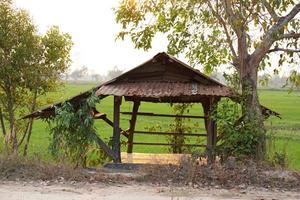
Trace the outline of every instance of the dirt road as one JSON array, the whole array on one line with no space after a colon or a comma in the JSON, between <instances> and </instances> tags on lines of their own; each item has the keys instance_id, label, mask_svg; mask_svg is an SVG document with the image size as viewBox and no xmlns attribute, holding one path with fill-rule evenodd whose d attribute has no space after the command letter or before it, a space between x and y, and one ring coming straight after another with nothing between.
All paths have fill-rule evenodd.
<instances>
[{"instance_id":1,"label":"dirt road","mask_svg":"<svg viewBox=\"0 0 300 200\"><path fill-rule=\"evenodd\" d=\"M300 200L300 192L268 191L264 189L255 189L240 190L234 189L230 190L220 189L196 189L183 187L181 188L164 187L134 184L126 185L120 185L88 184L81 183L71 184L57 184L59 183L52 184L37 182L24 183L14 182L0 182L0 199L3 200L94 200L98 199L105 200L164 200L210 200L216 199L217 200L240 199L248 200L252 199L263 200L277 200L281 199L288 200Z\"/></svg>"}]
</instances>

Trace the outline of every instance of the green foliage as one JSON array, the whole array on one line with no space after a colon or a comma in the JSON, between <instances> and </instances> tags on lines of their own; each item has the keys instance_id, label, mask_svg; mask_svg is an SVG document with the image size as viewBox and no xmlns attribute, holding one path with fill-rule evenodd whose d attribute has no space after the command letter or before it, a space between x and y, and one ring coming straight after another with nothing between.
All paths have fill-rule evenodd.
<instances>
[{"instance_id":1,"label":"green foliage","mask_svg":"<svg viewBox=\"0 0 300 200\"><path fill-rule=\"evenodd\" d=\"M241 35L243 30L247 34L246 43L247 52L252 52L256 49L260 48L266 35L273 25L277 24L279 16L285 16L290 9L296 6L296 1L292 0L284 1L275 1L271 0L257 1L230 1L226 3L222 1L194 0L161 0L153 1L143 0L139 1L131 0L122 0L119 5L115 10L116 16L116 21L122 25L122 31L119 32L118 38L123 39L127 36L132 40L136 48L140 48L146 50L152 48L151 44L153 39L158 32L166 34L168 41L168 53L173 54L184 53L189 60L191 64L196 65L201 64L206 72L210 72L215 68L236 60L240 53L237 46L241 44ZM284 34L294 33L298 31L300 27L300 21L297 17L289 21L281 28L273 34L274 47L290 48L293 47L297 49L298 37L292 37L282 40L280 37ZM273 65L278 72L284 64L288 64L292 65L299 60L299 54L292 51L278 51L280 55L277 67L271 61L272 57L265 53L262 58L260 65L261 70ZM267 38L270 42L272 38Z\"/></svg>"},{"instance_id":2,"label":"green foliage","mask_svg":"<svg viewBox=\"0 0 300 200\"><path fill-rule=\"evenodd\" d=\"M206 12L201 13L193 8L198 7L201 2L191 1L171 1L167 0L149 1L137 1L124 0L116 10L116 21L122 25L122 31L118 34L118 38L124 39L126 35L130 37L136 48L141 48L145 50L150 49L151 47L152 40L157 32L161 32L167 35L167 38L169 42L168 49L168 53L174 55L185 52L191 63L194 66L200 63L204 66L205 71L210 72L217 66L228 62L229 56L227 49L222 43L223 39L218 40L217 36L221 34L220 28L210 26L210 28L200 21L203 19L212 20L214 19ZM198 30L207 28L210 30L206 32L201 32Z\"/></svg>"},{"instance_id":3,"label":"green foliage","mask_svg":"<svg viewBox=\"0 0 300 200\"><path fill-rule=\"evenodd\" d=\"M295 70L292 70L290 73L290 75L288 79L286 84L291 83L292 85L292 87L290 89L291 92L294 88L299 88L300 86L300 73Z\"/></svg>"},{"instance_id":4,"label":"green foliage","mask_svg":"<svg viewBox=\"0 0 300 200\"><path fill-rule=\"evenodd\" d=\"M168 152L177 153L191 153L192 151L191 147L183 146L186 142L190 142L189 138L183 135L185 133L192 133L194 129L199 129L199 123L190 123L191 120L189 118L175 117L174 120L171 120L166 123L162 124L161 122L157 123L152 126L148 125L144 127L147 130L151 132L164 132L162 131L173 133L178 133L175 135L168 135L164 138L168 143L169 144L173 144L168 148ZM193 104L187 103L176 103L174 104L170 104L171 108L172 114L177 115L183 115L190 112L191 107L192 108ZM193 142L198 142L200 141L193 140Z\"/></svg>"},{"instance_id":5,"label":"green foliage","mask_svg":"<svg viewBox=\"0 0 300 200\"><path fill-rule=\"evenodd\" d=\"M284 151L282 152L275 152L272 159L273 163L275 166L279 166L283 169L286 169L288 166L288 159L287 159L288 157L286 152Z\"/></svg>"},{"instance_id":6,"label":"green foliage","mask_svg":"<svg viewBox=\"0 0 300 200\"><path fill-rule=\"evenodd\" d=\"M90 147L86 155L87 155L86 160L86 166L96 166L101 165L109 161L111 161L111 159L103 150L98 147L92 146L90 146Z\"/></svg>"},{"instance_id":7,"label":"green foliage","mask_svg":"<svg viewBox=\"0 0 300 200\"><path fill-rule=\"evenodd\" d=\"M191 133L192 131L192 127L185 123L188 119L179 117L175 117L175 120L169 126L170 132L178 133L178 135L175 135L167 136L167 141L171 144L175 144L170 147L170 152L177 153L186 153L191 151L186 147L182 146L186 141L190 141L182 134L187 133ZM172 112L176 115L182 115L187 112L188 113L190 108L192 107L192 104L184 103L179 103L175 104L171 104L172 110Z\"/></svg>"},{"instance_id":8,"label":"green foliage","mask_svg":"<svg viewBox=\"0 0 300 200\"><path fill-rule=\"evenodd\" d=\"M58 27L51 27L45 35L40 35L29 14L24 10L15 8L10 1L1 1L0 4L0 107L2 108L5 121L8 121L9 126L7 127L9 130L5 141L9 150L13 149L16 153L18 149L18 136L26 130L25 120L16 120L21 116L35 109L40 102L37 101L38 96L42 95L57 88L60 82L60 75L66 71L70 64L70 53L72 45L70 34L61 33Z\"/></svg>"},{"instance_id":9,"label":"green foliage","mask_svg":"<svg viewBox=\"0 0 300 200\"><path fill-rule=\"evenodd\" d=\"M94 143L95 131L93 115L92 110L97 105L95 104L99 102L99 98L93 94L89 98L82 100L76 109L70 102L66 102L60 107L56 107L56 116L48 120L50 127L50 134L52 135L52 139L49 147L50 151L55 158L60 159L65 159L69 161L76 166L82 166L84 167L88 164L98 164L102 161L101 158L104 158L102 152L95 149Z\"/></svg>"},{"instance_id":10,"label":"green foliage","mask_svg":"<svg viewBox=\"0 0 300 200\"><path fill-rule=\"evenodd\" d=\"M216 152L222 159L226 159L227 157L232 156L242 159L246 157L257 158L255 157L257 149L252 147L258 146L260 135L256 130L256 127L253 127L251 123L244 123L240 115L241 110L238 104L234 103L228 99L223 99L219 104L217 108L215 108L212 114L212 118L217 121L218 127L218 137L221 139L217 145Z\"/></svg>"}]
</instances>

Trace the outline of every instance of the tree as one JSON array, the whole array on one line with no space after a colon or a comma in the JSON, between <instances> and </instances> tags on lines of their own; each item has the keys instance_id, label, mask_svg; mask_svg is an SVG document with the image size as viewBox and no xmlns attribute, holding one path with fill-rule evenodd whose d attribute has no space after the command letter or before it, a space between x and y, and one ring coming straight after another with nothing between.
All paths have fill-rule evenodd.
<instances>
[{"instance_id":1,"label":"tree","mask_svg":"<svg viewBox=\"0 0 300 200\"><path fill-rule=\"evenodd\" d=\"M95 73L91 75L91 76L92 81L99 82L97 83L102 82L103 82L103 76L100 74Z\"/></svg>"},{"instance_id":2,"label":"tree","mask_svg":"<svg viewBox=\"0 0 300 200\"><path fill-rule=\"evenodd\" d=\"M81 78L82 78L87 75L88 71L88 68L84 66L80 67L79 69L75 69L70 75L70 77L74 79L76 81Z\"/></svg>"},{"instance_id":3,"label":"tree","mask_svg":"<svg viewBox=\"0 0 300 200\"><path fill-rule=\"evenodd\" d=\"M175 55L183 52L193 66L200 64L208 74L217 67L223 66L230 63L238 73L241 87L242 99L242 113L244 117L244 122L250 127L252 127L252 134L258 137L257 152L257 158L262 159L265 146L265 132L262 115L257 92L257 79L258 71L272 64L270 60L274 58L271 54L280 55L277 66L274 71L276 74L284 64L294 64L298 57L298 43L300 35L299 30L299 24L300 20L296 17L300 10L300 2L292 0L279 1L271 0L213 0L158 0L154 1L144 0L140 1L130 0L123 0L116 10L116 21L122 25L122 31L118 33L118 38L124 39L128 35L137 48L141 48L146 50L150 48L152 40L156 33L161 32L166 34L169 42L168 47L168 53ZM299 83L300 75L294 70L291 75L290 80Z\"/></svg>"},{"instance_id":4,"label":"tree","mask_svg":"<svg viewBox=\"0 0 300 200\"><path fill-rule=\"evenodd\" d=\"M106 79L109 80L110 80L122 74L124 72L121 70L116 66L114 66L114 68L108 71L107 76L106 74Z\"/></svg>"},{"instance_id":5,"label":"tree","mask_svg":"<svg viewBox=\"0 0 300 200\"><path fill-rule=\"evenodd\" d=\"M43 94L56 88L60 80L60 76L68 67L70 63L70 52L72 44L70 35L61 33L57 27L51 27L45 35L39 35L36 28L27 12L23 10L14 8L10 1L1 1L0 4L0 105L3 111L4 119L8 120L9 130L6 135L6 146L8 151L18 152L18 134L25 129L25 133L21 141L27 136L27 147L29 140L33 121L31 120L26 126L17 118L26 112L35 110L38 96Z\"/></svg>"},{"instance_id":6,"label":"tree","mask_svg":"<svg viewBox=\"0 0 300 200\"><path fill-rule=\"evenodd\" d=\"M61 33L58 27L52 26L47 32L44 36L39 36L41 41L40 45L38 46L40 53L36 57L36 63L35 68L32 72L31 86L29 88L31 97L28 105L30 105L28 108L29 112L33 112L37 106L37 98L42 95L48 92L53 91L61 84L61 77L63 73L67 70L71 62L70 57L70 53L72 45L71 36L65 33ZM31 135L32 127L33 123L33 119L30 119L27 125L24 136L28 135L27 136L26 141L24 148L24 155L26 155ZM23 142L19 142L20 145ZM33 63L32 67L35 65Z\"/></svg>"}]
</instances>

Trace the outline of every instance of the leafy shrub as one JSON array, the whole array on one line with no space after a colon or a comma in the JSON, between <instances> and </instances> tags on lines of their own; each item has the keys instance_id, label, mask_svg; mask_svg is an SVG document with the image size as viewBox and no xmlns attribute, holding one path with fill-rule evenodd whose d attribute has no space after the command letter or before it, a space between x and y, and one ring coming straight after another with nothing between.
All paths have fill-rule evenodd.
<instances>
[{"instance_id":1,"label":"leafy shrub","mask_svg":"<svg viewBox=\"0 0 300 200\"><path fill-rule=\"evenodd\" d=\"M95 106L99 101L98 97L92 94L89 98L82 100L76 109L71 103L67 102L63 103L61 107L56 107L55 112L56 116L48 120L50 128L50 134L52 135L52 139L50 144L49 149L51 153L56 159L61 160L65 160L69 161L76 166L80 166L84 167L88 165L96 165L102 163L103 160L107 159L106 154L100 149L96 149L94 139L95 135L95 131L93 115L92 111Z\"/></svg>"},{"instance_id":2,"label":"leafy shrub","mask_svg":"<svg viewBox=\"0 0 300 200\"><path fill-rule=\"evenodd\" d=\"M230 156L233 156L242 159L245 157L250 157L254 158L257 154L256 146L258 145L260 136L253 124L256 123L244 123L243 119L240 115L240 108L238 104L234 103L228 99L223 99L214 110L211 117L217 122L218 126L218 134L219 142L216 149L216 153L223 159L225 159Z\"/></svg>"}]
</instances>

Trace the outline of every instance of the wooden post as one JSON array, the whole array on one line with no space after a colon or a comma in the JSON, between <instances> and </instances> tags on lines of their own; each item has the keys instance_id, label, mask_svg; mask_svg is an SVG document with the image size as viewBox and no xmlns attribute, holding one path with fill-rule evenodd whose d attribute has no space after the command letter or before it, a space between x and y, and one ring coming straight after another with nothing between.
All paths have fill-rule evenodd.
<instances>
[{"instance_id":1,"label":"wooden post","mask_svg":"<svg viewBox=\"0 0 300 200\"><path fill-rule=\"evenodd\" d=\"M114 96L114 106L113 123L113 134L112 149L116 156L113 160L114 163L121 163L121 159L120 144L120 127L119 129L120 121L120 108L122 100L122 97L118 96Z\"/></svg>"},{"instance_id":2,"label":"wooden post","mask_svg":"<svg viewBox=\"0 0 300 200\"><path fill-rule=\"evenodd\" d=\"M212 151L213 141L212 136L211 125L209 117L210 113L210 105L209 101L204 101L206 102L202 103L204 113L206 117L204 120L204 122L207 134L207 144L206 149L208 161L208 163L211 163L213 159L212 156Z\"/></svg>"},{"instance_id":3,"label":"wooden post","mask_svg":"<svg viewBox=\"0 0 300 200\"><path fill-rule=\"evenodd\" d=\"M219 100L219 98L210 97L208 100L203 103L202 104L205 116L206 116L205 121L205 126L207 133L207 147L208 159L208 163L213 163L215 159L215 155L214 150L216 146L217 140L217 127L216 122L212 119L211 118L211 113L213 108L217 103Z\"/></svg>"},{"instance_id":4,"label":"wooden post","mask_svg":"<svg viewBox=\"0 0 300 200\"><path fill-rule=\"evenodd\" d=\"M132 114L130 122L129 132L128 143L127 153L132 153L133 147L133 141L135 126L136 125L137 113L140 105L140 101L134 101L133 107Z\"/></svg>"}]
</instances>

